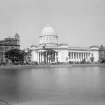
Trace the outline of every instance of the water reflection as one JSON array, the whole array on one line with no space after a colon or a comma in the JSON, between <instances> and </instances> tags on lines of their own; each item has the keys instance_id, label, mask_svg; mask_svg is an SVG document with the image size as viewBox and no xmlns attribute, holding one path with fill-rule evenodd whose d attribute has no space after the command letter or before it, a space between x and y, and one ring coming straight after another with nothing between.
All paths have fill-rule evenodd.
<instances>
[{"instance_id":1,"label":"water reflection","mask_svg":"<svg viewBox=\"0 0 105 105\"><path fill-rule=\"evenodd\" d=\"M94 105L105 104L105 72L104 67L75 67L71 68L67 67L63 68L52 68L48 67L50 68L44 68L25 70L0 70L0 98L8 101L11 103L20 105L24 103L24 104L29 105L34 104L47 105L45 104L52 105L61 104L68 105L72 104L79 105Z\"/></svg>"}]
</instances>

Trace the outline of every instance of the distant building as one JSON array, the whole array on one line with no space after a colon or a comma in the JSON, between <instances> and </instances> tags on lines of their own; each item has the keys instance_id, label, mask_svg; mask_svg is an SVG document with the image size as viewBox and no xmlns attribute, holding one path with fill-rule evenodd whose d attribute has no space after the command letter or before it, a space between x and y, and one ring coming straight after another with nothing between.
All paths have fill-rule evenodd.
<instances>
[{"instance_id":1,"label":"distant building","mask_svg":"<svg viewBox=\"0 0 105 105\"><path fill-rule=\"evenodd\" d=\"M92 63L98 63L100 58L100 47L98 46L91 46L86 48L80 47L72 47L67 44L59 43L58 40L58 36L54 30L51 26L47 25L48 26L44 27L39 38L40 42L39 40L39 45L37 46L31 46L31 60L32 62L45 63L45 64L50 63L58 63L56 62L63 63L85 63L83 62ZM105 49L103 50L104 52L105 50Z\"/></svg>"},{"instance_id":2,"label":"distant building","mask_svg":"<svg viewBox=\"0 0 105 105\"><path fill-rule=\"evenodd\" d=\"M5 58L5 52L10 50L13 49L20 49L20 38L18 33L16 33L14 37L8 37L3 40L0 41L0 63L4 63L6 59Z\"/></svg>"},{"instance_id":3,"label":"distant building","mask_svg":"<svg viewBox=\"0 0 105 105\"><path fill-rule=\"evenodd\" d=\"M101 63L105 63L105 48L102 44L99 49L99 60Z\"/></svg>"},{"instance_id":4,"label":"distant building","mask_svg":"<svg viewBox=\"0 0 105 105\"><path fill-rule=\"evenodd\" d=\"M24 63L26 64L30 64L31 62L31 56L32 58L31 53L32 51L28 48L26 49L24 49L25 54L24 59Z\"/></svg>"}]
</instances>

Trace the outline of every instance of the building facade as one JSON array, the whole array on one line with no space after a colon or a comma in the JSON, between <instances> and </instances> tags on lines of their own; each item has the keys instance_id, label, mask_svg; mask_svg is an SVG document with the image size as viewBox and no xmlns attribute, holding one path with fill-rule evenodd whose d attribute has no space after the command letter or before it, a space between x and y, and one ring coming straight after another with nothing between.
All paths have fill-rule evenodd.
<instances>
[{"instance_id":1,"label":"building facade","mask_svg":"<svg viewBox=\"0 0 105 105\"><path fill-rule=\"evenodd\" d=\"M89 63L97 63L99 62L100 54L100 47L98 46L91 46L86 48L80 47L72 47L67 44L59 43L58 40L59 38L57 34L53 28L50 26L48 25L44 27L42 31L40 36L39 37L39 45L37 46L32 45L30 49L31 51L31 61L34 62L47 64L50 63L86 63L84 62ZM104 52L105 50L105 49L103 50ZM101 53L102 55L102 52Z\"/></svg>"},{"instance_id":2,"label":"building facade","mask_svg":"<svg viewBox=\"0 0 105 105\"><path fill-rule=\"evenodd\" d=\"M5 39L0 41L0 64L6 62L5 56L5 52L6 52L12 49L20 49L20 38L18 33L16 33L14 37L10 38L12 37L5 38Z\"/></svg>"}]
</instances>

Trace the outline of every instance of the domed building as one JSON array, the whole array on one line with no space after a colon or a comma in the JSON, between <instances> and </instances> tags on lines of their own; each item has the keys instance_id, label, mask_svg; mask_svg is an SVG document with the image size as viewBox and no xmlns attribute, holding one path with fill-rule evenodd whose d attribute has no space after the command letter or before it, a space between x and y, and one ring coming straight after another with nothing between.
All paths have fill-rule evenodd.
<instances>
[{"instance_id":1,"label":"domed building","mask_svg":"<svg viewBox=\"0 0 105 105\"><path fill-rule=\"evenodd\" d=\"M57 47L58 41L58 36L55 31L50 25L46 25L42 30L40 37L39 45L43 47L52 48L53 48Z\"/></svg>"},{"instance_id":2,"label":"domed building","mask_svg":"<svg viewBox=\"0 0 105 105\"><path fill-rule=\"evenodd\" d=\"M54 29L50 25L46 25L42 30L40 35L39 36L39 45L37 46L32 46L31 49L31 61L34 62L47 64L50 63L78 63L91 62L89 63L94 62L98 62L99 60L99 46L94 46L85 48L81 47L71 47L67 45L69 44L59 43L58 42L58 38L59 38L57 34Z\"/></svg>"},{"instance_id":3,"label":"domed building","mask_svg":"<svg viewBox=\"0 0 105 105\"><path fill-rule=\"evenodd\" d=\"M36 46L32 46L31 51L32 49L32 54L31 52L32 57L32 61L34 61L40 63L48 63L55 62L56 61L57 63L57 55L58 41L58 36L54 29L49 25L46 25L42 30L40 35L39 38L39 44L36 48Z\"/></svg>"}]
</instances>

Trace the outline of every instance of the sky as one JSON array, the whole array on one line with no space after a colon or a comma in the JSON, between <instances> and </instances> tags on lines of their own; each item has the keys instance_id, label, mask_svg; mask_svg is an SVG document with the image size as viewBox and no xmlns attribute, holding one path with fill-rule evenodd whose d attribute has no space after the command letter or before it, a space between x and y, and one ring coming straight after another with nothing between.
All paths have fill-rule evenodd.
<instances>
[{"instance_id":1,"label":"sky","mask_svg":"<svg viewBox=\"0 0 105 105\"><path fill-rule=\"evenodd\" d=\"M78 47L78 46L82 47L87 47L93 45L101 45L101 44L105 45L105 0L0 0L0 41L4 38L10 36L15 34L13 33L19 33L21 41L21 44L22 48L26 48L30 46L31 45L37 45L39 41L39 37L42 29L46 24L50 24L55 30L59 36L60 43L61 42L66 43L70 45L71 46Z\"/></svg>"}]
</instances>

